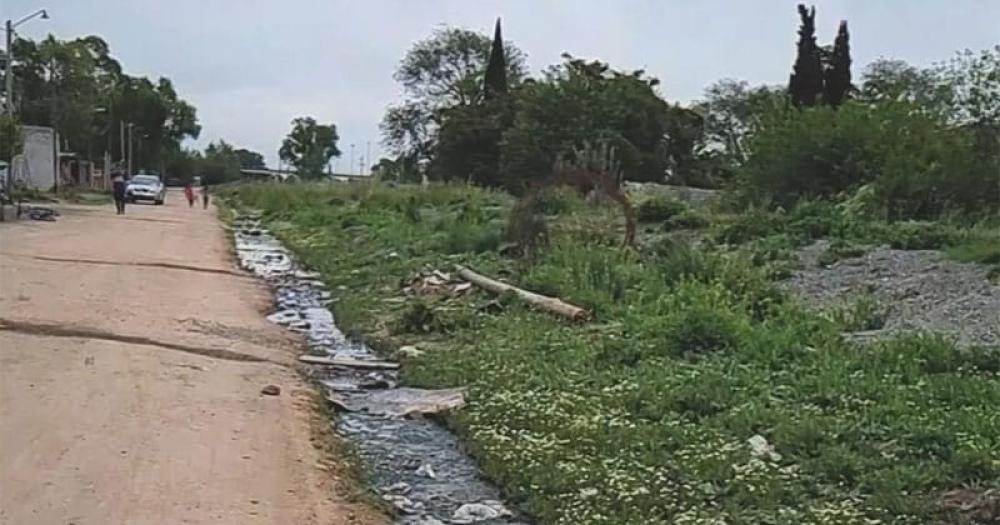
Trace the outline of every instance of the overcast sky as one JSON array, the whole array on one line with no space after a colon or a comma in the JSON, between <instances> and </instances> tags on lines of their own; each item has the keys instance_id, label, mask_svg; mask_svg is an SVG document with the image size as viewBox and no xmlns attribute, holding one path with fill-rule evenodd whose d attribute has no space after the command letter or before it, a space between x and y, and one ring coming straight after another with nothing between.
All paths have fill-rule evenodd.
<instances>
[{"instance_id":1,"label":"overcast sky","mask_svg":"<svg viewBox=\"0 0 1000 525\"><path fill-rule=\"evenodd\" d=\"M526 53L533 73L559 60L561 52L608 61L618 68L644 68L662 81L661 91L669 101L688 101L699 97L705 86L725 76L757 83L785 83L793 60L798 20L793 0L621 0L529 1L433 0L0 0L0 16L15 19L42 7L49 9L51 20L33 20L17 29L21 35L39 39L50 32L63 39L92 34L102 35L130 75L169 76L182 96L196 106L203 129L197 147L219 139L262 152L272 166L292 117L307 115L336 124L341 138L338 171L346 172L351 143L357 144L356 162L370 141L374 159L380 150L378 124L387 105L399 100L401 93L391 74L413 41L426 37L436 25L447 24L490 32L496 16L502 16L504 35ZM831 43L840 19L849 20L855 79L863 65L878 57L899 58L922 65L948 58L956 49L982 49L1000 42L1000 0L821 0L816 2L819 43Z\"/></svg>"}]
</instances>

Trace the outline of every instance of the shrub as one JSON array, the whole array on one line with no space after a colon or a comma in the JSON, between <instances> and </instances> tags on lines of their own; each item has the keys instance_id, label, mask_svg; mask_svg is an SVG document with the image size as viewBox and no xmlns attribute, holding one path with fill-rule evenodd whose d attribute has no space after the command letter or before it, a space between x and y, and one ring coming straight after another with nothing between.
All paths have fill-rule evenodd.
<instances>
[{"instance_id":1,"label":"shrub","mask_svg":"<svg viewBox=\"0 0 1000 525\"><path fill-rule=\"evenodd\" d=\"M741 338L740 324L733 314L723 309L706 307L698 305L669 318L664 327L665 344L664 349L667 355L692 359L697 358L709 353L727 351L737 347Z\"/></svg>"},{"instance_id":2,"label":"shrub","mask_svg":"<svg viewBox=\"0 0 1000 525\"><path fill-rule=\"evenodd\" d=\"M710 219L705 215L694 210L688 209L678 214L671 217L662 224L665 231L672 231L686 229L700 229L708 227L711 223Z\"/></svg>"},{"instance_id":3,"label":"shrub","mask_svg":"<svg viewBox=\"0 0 1000 525\"><path fill-rule=\"evenodd\" d=\"M779 231L786 223L786 218L777 213L761 208L752 208L746 212L726 222L721 223L716 227L711 236L714 241L732 245L741 244L754 239L770 235Z\"/></svg>"},{"instance_id":4,"label":"shrub","mask_svg":"<svg viewBox=\"0 0 1000 525\"><path fill-rule=\"evenodd\" d=\"M886 241L892 248L906 250L921 250L940 249L955 242L958 238L958 234L955 229L939 223L919 222L894 223L888 230Z\"/></svg>"},{"instance_id":5,"label":"shrub","mask_svg":"<svg viewBox=\"0 0 1000 525\"><path fill-rule=\"evenodd\" d=\"M664 221L684 212L687 210L687 205L678 200L665 197L658 197L649 198L640 202L637 207L636 212L636 217L639 222L655 222Z\"/></svg>"},{"instance_id":6,"label":"shrub","mask_svg":"<svg viewBox=\"0 0 1000 525\"><path fill-rule=\"evenodd\" d=\"M1000 207L1000 195L996 173L1000 166L1000 154L984 159L977 155L974 138L969 130L952 128L930 114L922 113L908 103L884 102L875 104L848 103L835 110L820 107L806 110L781 109L764 116L761 131L751 139L750 150L753 154L739 171L743 197L752 201L789 207L802 198L831 197L871 184L874 199L882 213L890 219L935 218L952 209L971 214L994 212Z\"/></svg>"}]
</instances>

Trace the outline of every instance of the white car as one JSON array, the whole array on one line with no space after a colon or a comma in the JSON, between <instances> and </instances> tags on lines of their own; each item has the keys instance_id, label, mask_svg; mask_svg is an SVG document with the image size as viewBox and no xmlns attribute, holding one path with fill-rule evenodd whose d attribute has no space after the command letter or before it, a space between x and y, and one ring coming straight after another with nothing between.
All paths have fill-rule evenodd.
<instances>
[{"instance_id":1,"label":"white car","mask_svg":"<svg viewBox=\"0 0 1000 525\"><path fill-rule=\"evenodd\" d=\"M128 182L126 189L126 200L130 202L136 202L142 200L152 201L155 205L162 205L164 202L166 191L165 185L160 181L159 177L152 175L140 174L132 177Z\"/></svg>"}]
</instances>

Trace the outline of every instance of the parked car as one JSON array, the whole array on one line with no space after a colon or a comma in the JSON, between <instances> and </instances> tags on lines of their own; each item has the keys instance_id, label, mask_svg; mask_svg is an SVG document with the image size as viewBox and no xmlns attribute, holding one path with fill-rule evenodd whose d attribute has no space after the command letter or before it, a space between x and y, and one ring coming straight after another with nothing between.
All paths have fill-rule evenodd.
<instances>
[{"instance_id":1,"label":"parked car","mask_svg":"<svg viewBox=\"0 0 1000 525\"><path fill-rule=\"evenodd\" d=\"M160 180L158 176L145 174L139 174L132 177L128 182L126 189L126 200L130 202L136 202L142 200L152 201L155 205L162 205L165 199L166 189L164 185Z\"/></svg>"}]
</instances>

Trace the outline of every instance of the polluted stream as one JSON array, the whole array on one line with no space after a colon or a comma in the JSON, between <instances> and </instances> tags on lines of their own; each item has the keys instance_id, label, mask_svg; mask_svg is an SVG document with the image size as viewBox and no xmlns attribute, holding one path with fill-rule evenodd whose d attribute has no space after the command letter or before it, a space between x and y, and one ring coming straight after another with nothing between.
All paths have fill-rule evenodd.
<instances>
[{"instance_id":1,"label":"polluted stream","mask_svg":"<svg viewBox=\"0 0 1000 525\"><path fill-rule=\"evenodd\" d=\"M333 425L337 433L355 446L371 484L383 499L397 510L394 523L402 525L432 525L439 524L524 525L526 519L500 500L499 491L480 476L477 464L463 449L455 436L440 424L419 415L461 402L461 392L457 390L432 391L398 387L398 364L384 361L365 345L348 339L337 327L330 308L333 298L317 274L301 267L279 241L262 226L258 216L241 216L233 223L236 250L241 266L268 282L274 292L276 311L267 319L304 335L315 356L313 370L338 412Z\"/></svg>"}]
</instances>

